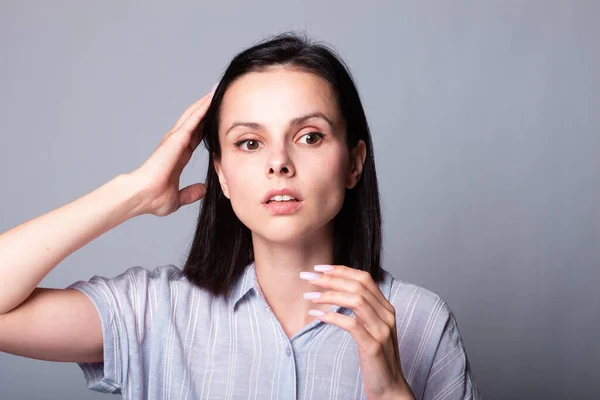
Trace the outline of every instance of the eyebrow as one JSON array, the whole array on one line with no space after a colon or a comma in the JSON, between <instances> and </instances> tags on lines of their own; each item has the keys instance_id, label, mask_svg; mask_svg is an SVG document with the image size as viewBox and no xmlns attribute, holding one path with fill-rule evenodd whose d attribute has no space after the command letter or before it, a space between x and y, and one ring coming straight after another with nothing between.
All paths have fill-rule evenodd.
<instances>
[{"instance_id":1,"label":"eyebrow","mask_svg":"<svg viewBox=\"0 0 600 400\"><path fill-rule=\"evenodd\" d=\"M334 125L333 122L326 115L321 112L313 112L300 117L295 118L290 121L289 126L299 125L308 120L314 118L319 118L325 120L333 129ZM265 128L261 124L254 122L234 122L227 130L225 134L226 135L233 129L241 126L253 129L257 129Z\"/></svg>"}]
</instances>

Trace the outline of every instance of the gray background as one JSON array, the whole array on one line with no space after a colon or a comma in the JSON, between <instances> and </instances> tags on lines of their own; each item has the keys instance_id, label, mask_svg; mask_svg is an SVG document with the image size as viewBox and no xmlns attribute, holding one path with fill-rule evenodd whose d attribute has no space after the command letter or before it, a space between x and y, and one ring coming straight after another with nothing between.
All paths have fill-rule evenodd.
<instances>
[{"instance_id":1,"label":"gray background","mask_svg":"<svg viewBox=\"0 0 600 400\"><path fill-rule=\"evenodd\" d=\"M421 285L443 296L456 315L478 387L486 399L597 399L600 386L600 295L598 291L600 255L600 112L600 37L598 1L434 1L409 0L396 2L210 2L111 2L0 2L0 121L1 232L86 194L118 174L129 172L141 165L188 104L202 95L215 83L234 54L266 36L289 29L304 30L314 38L330 43L341 53L354 74L372 130L385 219L385 267L398 278ZM147 215L130 220L72 254L43 280L40 286L60 288L95 275L114 276L135 264L150 268L170 263L181 265L194 228L198 202L164 218ZM1 353L0 358L0 399L92 399L103 395L86 389L82 372L75 364L32 360ZM182 176L181 187L205 178L205 150L196 153Z\"/></svg>"}]
</instances>

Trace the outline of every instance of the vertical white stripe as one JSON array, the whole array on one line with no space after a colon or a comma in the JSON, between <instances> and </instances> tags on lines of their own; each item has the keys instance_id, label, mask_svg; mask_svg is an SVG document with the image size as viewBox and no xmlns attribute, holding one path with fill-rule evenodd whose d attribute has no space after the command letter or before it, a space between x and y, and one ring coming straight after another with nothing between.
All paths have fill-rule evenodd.
<instances>
[{"instance_id":1,"label":"vertical white stripe","mask_svg":"<svg viewBox=\"0 0 600 400\"><path fill-rule=\"evenodd\" d=\"M168 370L167 393L168 399L170 399L172 390L171 391L172 370L171 366L173 359L173 348L177 337L178 337L177 333L178 329L176 315L176 310L178 302L179 289L179 285L176 283L171 283L172 290L175 294L175 299L173 303L172 310L172 314L171 323L174 327L171 337L170 349L166 356L169 358Z\"/></svg>"},{"instance_id":2,"label":"vertical white stripe","mask_svg":"<svg viewBox=\"0 0 600 400\"><path fill-rule=\"evenodd\" d=\"M211 367L209 378L207 393L207 397L211 398L210 391L211 383L214 370L214 359L215 349L218 337L219 331L218 333L219 323L219 317L220 313L215 311L215 304L218 305L217 301L217 297L215 296L212 303L211 312L215 317L214 325L215 327L215 333L213 339L212 347L210 351L209 358L211 361L210 365ZM207 344L207 349L210 345L210 340Z\"/></svg>"},{"instance_id":3,"label":"vertical white stripe","mask_svg":"<svg viewBox=\"0 0 600 400\"><path fill-rule=\"evenodd\" d=\"M152 303L152 298L156 296L155 295L154 282L151 280L149 280L147 305L149 309L150 323L150 324L149 328L152 329L154 323L153 318L153 310L154 306Z\"/></svg>"},{"instance_id":4,"label":"vertical white stripe","mask_svg":"<svg viewBox=\"0 0 600 400\"><path fill-rule=\"evenodd\" d=\"M195 332L198 325L197 320L199 313L199 307L201 295L197 294L198 289L193 286L193 290L196 295L197 300L195 306L196 307L192 306L192 312L194 316L193 328L188 353L184 356L186 356L186 360L191 360L192 350L194 348ZM189 368L190 379L188 381L186 390L185 399L187 399L189 392L190 385L193 377L193 369L189 364L186 368L186 373Z\"/></svg>"},{"instance_id":5,"label":"vertical white stripe","mask_svg":"<svg viewBox=\"0 0 600 400\"><path fill-rule=\"evenodd\" d=\"M275 385L277 373L280 372L281 368L280 364L282 360L280 358L280 354L282 351L283 341L275 325L275 317L271 316L270 320L272 325L273 335L276 344L277 352L275 367L273 374L271 385L271 400L279 398L278 397L279 381L277 380L278 384L277 385L277 395L275 395Z\"/></svg>"},{"instance_id":6,"label":"vertical white stripe","mask_svg":"<svg viewBox=\"0 0 600 400\"><path fill-rule=\"evenodd\" d=\"M235 339L234 342L233 354L232 371L235 373L236 364L238 352L238 344L239 340L238 333L238 319L239 315L234 315L234 326L233 330L234 334L233 335ZM230 385L232 391L230 394L230 396L233 392L234 388L235 388L234 383L238 382L235 379L235 374ZM243 383L243 381L239 381L241 383Z\"/></svg>"},{"instance_id":7,"label":"vertical white stripe","mask_svg":"<svg viewBox=\"0 0 600 400\"><path fill-rule=\"evenodd\" d=\"M172 288L169 288L169 320L166 340L164 352L164 365L163 369L162 390L163 399L166 400L167 398L167 390L166 385L168 370L168 366L170 359L168 356L169 352L169 348L170 338L173 333L174 325L171 323L173 298L173 293Z\"/></svg>"},{"instance_id":8,"label":"vertical white stripe","mask_svg":"<svg viewBox=\"0 0 600 400\"><path fill-rule=\"evenodd\" d=\"M332 378L330 386L330 399L338 399L337 393L338 393L339 384L341 373L341 360L342 360L349 342L352 337L347 331L344 331L342 340L341 340L335 355L334 360L333 370L331 376Z\"/></svg>"},{"instance_id":9,"label":"vertical white stripe","mask_svg":"<svg viewBox=\"0 0 600 400\"><path fill-rule=\"evenodd\" d=\"M117 289L114 280L110 280L106 282L108 285L112 285L111 291L114 295L117 305L117 315L120 316L116 318L119 324L119 329L120 333L126 335L127 339L127 345L129 345L129 332L126 331L126 327L124 330L121 321L123 314L123 308L122 308L118 289ZM123 383L123 397L129 394L128 391L132 389L131 387L130 374L131 368L127 368L127 370L125 373L125 379ZM122 353L120 357L123 357Z\"/></svg>"},{"instance_id":10,"label":"vertical white stripe","mask_svg":"<svg viewBox=\"0 0 600 400\"><path fill-rule=\"evenodd\" d=\"M228 326L229 337L228 356L228 366L229 364L228 374L226 380L227 384L225 394L225 398L229 399L231 395L231 382L234 378L234 372L232 363L233 349L233 325L234 313L232 309L233 304L232 295L229 298L228 304L223 306L227 307L229 325Z\"/></svg>"},{"instance_id":11,"label":"vertical white stripe","mask_svg":"<svg viewBox=\"0 0 600 400\"><path fill-rule=\"evenodd\" d=\"M415 308L423 292L421 289L417 289L418 293L419 293L417 297L412 304L412 308L410 306L410 302L405 311L405 315L403 317L403 324L406 317L406 311L408 310L409 306L411 309L409 314L408 319L404 325L404 330L398 342L398 347L400 351L400 349L407 331L410 325ZM412 363L409 369L413 368L415 364L415 357L412 358ZM409 362L408 361L405 356L405 362ZM410 382L407 378L407 382L410 383ZM413 297L411 297L411 301L412 299ZM413 295L414 296L414 292Z\"/></svg>"},{"instance_id":12,"label":"vertical white stripe","mask_svg":"<svg viewBox=\"0 0 600 400\"><path fill-rule=\"evenodd\" d=\"M117 373L118 356L119 342L119 333L117 330L117 326L114 321L115 317L114 313L115 311L115 307L114 303L109 295L100 288L101 283L96 280L95 283L98 285L89 285L89 288L97 293L99 297L103 297L108 305L110 314L109 319L110 328L112 332L114 338L113 349L113 361L115 370L113 372L115 383L114 385L121 385L121 377ZM106 369L106 360L104 360L104 368ZM105 287L107 284L102 283ZM96 380L96 374L94 371L95 378Z\"/></svg>"},{"instance_id":13,"label":"vertical white stripe","mask_svg":"<svg viewBox=\"0 0 600 400\"><path fill-rule=\"evenodd\" d=\"M154 290L154 294L153 298L154 302L154 309L157 310L158 310L158 297L155 285L153 285Z\"/></svg>"},{"instance_id":14,"label":"vertical white stripe","mask_svg":"<svg viewBox=\"0 0 600 400\"><path fill-rule=\"evenodd\" d=\"M227 385L227 392L228 394L227 399L231 399L233 391L235 381L235 370L237 358L238 338L238 331L237 327L238 322L238 318L241 318L239 314L234 311L232 306L229 311L233 313L234 326L233 327L233 335L235 339L234 343L233 356L233 361L231 366L231 370L234 378L230 380ZM247 277L249 276L247 270L243 277L242 282L241 288L239 290L243 290L246 286ZM236 293L232 293L232 297L239 297L239 291ZM243 381L239 382L243 384Z\"/></svg>"},{"instance_id":15,"label":"vertical white stripe","mask_svg":"<svg viewBox=\"0 0 600 400\"><path fill-rule=\"evenodd\" d=\"M121 363L123 362L121 352L121 335L126 335L126 332L123 332L122 321L122 316L117 306L116 299L108 285L106 281L99 279L94 289L103 293L109 304L112 311L111 324L115 341L113 349L114 376L117 385L123 390L124 381L121 371ZM102 287L106 288L106 292L104 292Z\"/></svg>"},{"instance_id":16,"label":"vertical white stripe","mask_svg":"<svg viewBox=\"0 0 600 400\"><path fill-rule=\"evenodd\" d=\"M227 383L227 394L226 399L231 399L234 384L235 380L235 370L237 355L238 339L237 326L239 314L236 314L232 307L228 308L233 315L233 322L234 320L233 329L233 336L235 339L233 352L233 360L231 366L232 375L232 379ZM239 297L239 291L245 288L248 272L246 272L243 277L241 286L237 293L233 292L231 293L230 303L233 307L233 297Z\"/></svg>"},{"instance_id":17,"label":"vertical white stripe","mask_svg":"<svg viewBox=\"0 0 600 400\"><path fill-rule=\"evenodd\" d=\"M360 365L357 372L355 389L354 398L356 400L358 400L359 390L359 383L362 384L362 377L361 370Z\"/></svg>"},{"instance_id":18,"label":"vertical white stripe","mask_svg":"<svg viewBox=\"0 0 600 400\"><path fill-rule=\"evenodd\" d=\"M171 364L172 358L171 356L176 334L175 311L178 295L178 286L175 284L169 284L168 286L170 290L170 304L169 327L166 342L165 359L166 363L163 377L163 398L167 400L170 398L170 394L171 388L170 389L171 375Z\"/></svg>"},{"instance_id":19,"label":"vertical white stripe","mask_svg":"<svg viewBox=\"0 0 600 400\"><path fill-rule=\"evenodd\" d=\"M256 295L252 300L252 305L254 313L253 312L258 339L257 337L258 347L258 361L256 378L255 387L255 400L256 400L258 393L258 386L260 379L260 370L262 355L262 341L260 333L260 325L258 321L257 313L256 308L256 304L259 299Z\"/></svg>"},{"instance_id":20,"label":"vertical white stripe","mask_svg":"<svg viewBox=\"0 0 600 400\"><path fill-rule=\"evenodd\" d=\"M140 290L134 271L130 269L128 275L131 282L131 290L132 306L133 308L137 342L139 348L142 341L142 331L143 325L141 309L141 294Z\"/></svg>"},{"instance_id":21,"label":"vertical white stripe","mask_svg":"<svg viewBox=\"0 0 600 400\"><path fill-rule=\"evenodd\" d=\"M192 322L197 315L194 311L196 300L196 290L192 289L192 297L191 304L190 308L187 313L188 321L184 343L183 353L184 355L183 364L183 375L182 384L180 389L180 393L178 399L183 399L183 391L185 387L190 385L186 385L187 381L187 374L189 367L187 364L190 359L191 346L191 342L193 342L193 333L189 345L188 343L188 339L190 331L192 328Z\"/></svg>"},{"instance_id":22,"label":"vertical white stripe","mask_svg":"<svg viewBox=\"0 0 600 400\"><path fill-rule=\"evenodd\" d=\"M202 386L201 391L201 399L204 398L204 390L206 382L206 378L208 370L211 368L210 361L211 363L210 357L208 357L208 345L210 342L213 335L213 329L214 325L213 320L213 315L211 314L208 319L210 324L209 336L208 339L206 349L207 347L207 353L205 366L204 370ZM213 301L211 307L211 313L213 312L215 299L213 297ZM207 394L207 399L208 397L208 392Z\"/></svg>"},{"instance_id":23,"label":"vertical white stripe","mask_svg":"<svg viewBox=\"0 0 600 400\"><path fill-rule=\"evenodd\" d=\"M256 354L256 339L254 331L254 325L249 302L247 302L248 318L250 325L250 329L252 334L253 348L253 355L251 365L250 376L248 382L249 386L248 395L248 399L250 399L252 391L251 389L253 380L255 364Z\"/></svg>"},{"instance_id":24,"label":"vertical white stripe","mask_svg":"<svg viewBox=\"0 0 600 400\"><path fill-rule=\"evenodd\" d=\"M442 309L444 303L439 297L430 313L427 323L421 336L421 339L414 358L413 364L408 374L407 381L412 381L413 377L417 370L422 357L425 350L429 341L433 328Z\"/></svg>"},{"instance_id":25,"label":"vertical white stripe","mask_svg":"<svg viewBox=\"0 0 600 400\"><path fill-rule=\"evenodd\" d=\"M312 351L314 344L309 351L307 359L307 372L306 374L307 378L305 384L305 400L308 393L306 390L309 381L308 376L308 371L312 372L311 381L311 385L310 394L309 398L312 400L313 393L314 387L315 376L315 372L317 368L317 358L319 354L319 350L322 345L330 332L334 329L341 329L333 324L326 324L326 325L321 332L321 337L319 341L314 341L318 343L315 351L313 357L313 369L310 368L310 355Z\"/></svg>"},{"instance_id":26,"label":"vertical white stripe","mask_svg":"<svg viewBox=\"0 0 600 400\"><path fill-rule=\"evenodd\" d=\"M140 363L144 361L141 358L143 357L141 348L142 346L142 337L144 325L144 314L141 309L146 310L145 303L143 308L142 305L142 292L138 281L132 271L131 275L133 280L133 285L132 295L135 299L134 307L134 321L137 320L137 325L136 329L137 335L137 344L138 357L140 357ZM141 382L139 382L140 393L137 395L142 398L146 397L144 381L143 375L136 378L141 378ZM144 271L143 277L146 278L147 271ZM130 384L130 385L134 391L135 386ZM140 376L144 373L140 371Z\"/></svg>"}]
</instances>

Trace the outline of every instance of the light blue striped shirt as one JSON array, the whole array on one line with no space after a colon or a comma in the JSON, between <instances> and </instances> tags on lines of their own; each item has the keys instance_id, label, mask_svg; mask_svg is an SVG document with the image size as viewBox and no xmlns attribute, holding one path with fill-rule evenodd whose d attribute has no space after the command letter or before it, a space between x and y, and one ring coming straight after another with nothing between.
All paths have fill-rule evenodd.
<instances>
[{"instance_id":1,"label":"light blue striped shirt","mask_svg":"<svg viewBox=\"0 0 600 400\"><path fill-rule=\"evenodd\" d=\"M180 269L173 265L159 266L152 271L136 266L113 278L94 276L88 281L78 281L66 287L82 291L93 301L101 317L105 360L100 363L80 363L88 388L100 392L122 394L123 399L182 400L189 399L365 399L356 343L349 333L336 326L317 320L311 322L289 339L257 288L255 265L251 262L229 296L216 297L189 282ZM470 368L456 321L447 304L437 295L421 287L395 279L384 269L384 279L380 286L383 294L395 308L402 371L418 400L480 399ZM350 309L334 306L331 310L353 316Z\"/></svg>"}]
</instances>

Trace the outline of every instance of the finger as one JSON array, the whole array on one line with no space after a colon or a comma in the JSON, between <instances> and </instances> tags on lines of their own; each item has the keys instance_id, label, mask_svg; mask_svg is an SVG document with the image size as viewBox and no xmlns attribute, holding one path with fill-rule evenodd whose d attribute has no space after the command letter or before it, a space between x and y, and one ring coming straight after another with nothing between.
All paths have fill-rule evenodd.
<instances>
[{"instance_id":1,"label":"finger","mask_svg":"<svg viewBox=\"0 0 600 400\"><path fill-rule=\"evenodd\" d=\"M191 137L190 140L190 145L189 145L192 152L194 151L201 142L202 140L202 131L204 123L204 120L202 120L197 127L193 132Z\"/></svg>"},{"instance_id":2,"label":"finger","mask_svg":"<svg viewBox=\"0 0 600 400\"><path fill-rule=\"evenodd\" d=\"M332 324L346 331L351 335L358 345L365 353L374 355L380 347L379 343L375 339L366 329L360 321L350 316L335 312L325 312L318 310L309 310L309 314L314 316L324 322Z\"/></svg>"},{"instance_id":3,"label":"finger","mask_svg":"<svg viewBox=\"0 0 600 400\"><path fill-rule=\"evenodd\" d=\"M186 136L188 136L196 129L203 118L207 110L211 103L212 97L212 93L209 98L208 98L195 109L193 111L189 116L177 129L175 133L181 132Z\"/></svg>"},{"instance_id":4,"label":"finger","mask_svg":"<svg viewBox=\"0 0 600 400\"><path fill-rule=\"evenodd\" d=\"M337 276L350 279L356 280L360 282L375 296L382 306L386 308L389 312L396 313L393 307L387 300L376 283L368 272L342 265L332 265L333 269L330 271L323 270L322 272L327 275ZM318 270L317 265L314 270Z\"/></svg>"},{"instance_id":5,"label":"finger","mask_svg":"<svg viewBox=\"0 0 600 400\"><path fill-rule=\"evenodd\" d=\"M322 304L333 304L352 309L356 317L365 327L370 334L377 340L384 340L389 332L389 327L368 301L361 294L335 291L328 291L322 293L318 299L312 299L313 303Z\"/></svg>"},{"instance_id":6,"label":"finger","mask_svg":"<svg viewBox=\"0 0 600 400\"><path fill-rule=\"evenodd\" d=\"M383 318L387 322L391 324L395 317L395 313L391 313L388 309L383 306L371 291L367 289L363 283L357 280L343 277L324 274L319 274L319 278L315 280L309 279L311 283L317 286L333 289L338 291L361 294ZM310 277L310 275L301 275L306 276Z\"/></svg>"},{"instance_id":7,"label":"finger","mask_svg":"<svg viewBox=\"0 0 600 400\"><path fill-rule=\"evenodd\" d=\"M171 130L172 131L177 130L190 115L202 105L210 99L214 94L214 88L206 94L188 107L179 118Z\"/></svg>"},{"instance_id":8,"label":"finger","mask_svg":"<svg viewBox=\"0 0 600 400\"><path fill-rule=\"evenodd\" d=\"M184 188L179 191L179 207L193 203L197 201L203 197L206 193L206 186L200 183L196 183L188 186Z\"/></svg>"}]
</instances>

